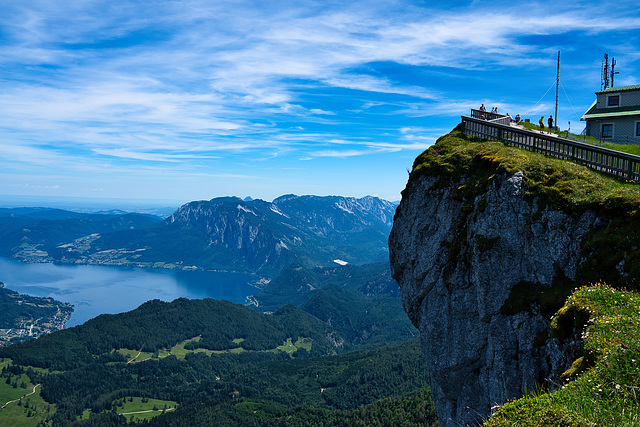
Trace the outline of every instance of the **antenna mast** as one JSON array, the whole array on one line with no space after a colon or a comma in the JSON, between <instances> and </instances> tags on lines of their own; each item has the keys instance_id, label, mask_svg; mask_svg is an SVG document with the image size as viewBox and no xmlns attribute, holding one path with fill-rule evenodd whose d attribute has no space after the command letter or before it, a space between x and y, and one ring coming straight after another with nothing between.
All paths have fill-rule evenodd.
<instances>
[{"instance_id":1,"label":"antenna mast","mask_svg":"<svg viewBox=\"0 0 640 427\"><path fill-rule=\"evenodd\" d=\"M558 128L558 95L559 83L560 63L560 51L558 51L557 66L556 90L555 114L555 127Z\"/></svg>"},{"instance_id":2,"label":"antenna mast","mask_svg":"<svg viewBox=\"0 0 640 427\"><path fill-rule=\"evenodd\" d=\"M606 90L609 86L609 68L608 53L605 53L604 56L602 72L601 83L601 90Z\"/></svg>"},{"instance_id":3,"label":"antenna mast","mask_svg":"<svg viewBox=\"0 0 640 427\"><path fill-rule=\"evenodd\" d=\"M611 86L613 89L614 85L614 75L620 73L614 71L616 63L615 57L612 57L611 66L611 74L610 72L611 80Z\"/></svg>"}]
</instances>

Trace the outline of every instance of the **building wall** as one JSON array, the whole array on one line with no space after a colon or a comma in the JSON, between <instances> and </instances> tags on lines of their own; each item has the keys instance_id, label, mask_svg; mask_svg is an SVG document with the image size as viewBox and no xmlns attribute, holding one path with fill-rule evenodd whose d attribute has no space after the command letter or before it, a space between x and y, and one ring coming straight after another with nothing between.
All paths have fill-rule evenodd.
<instances>
[{"instance_id":1,"label":"building wall","mask_svg":"<svg viewBox=\"0 0 640 427\"><path fill-rule=\"evenodd\" d=\"M629 116L627 117L614 119L588 120L587 123L587 135L610 142L619 143L640 144L640 136L636 136L636 123L640 122L640 116ZM601 138L601 132L603 124L613 124L613 134L612 138Z\"/></svg>"},{"instance_id":2,"label":"building wall","mask_svg":"<svg viewBox=\"0 0 640 427\"><path fill-rule=\"evenodd\" d=\"M619 101L620 103L619 107L640 106L640 90L638 91L633 91L611 92L603 93L597 95L597 109L608 108L607 101L608 97L615 95L620 95Z\"/></svg>"}]
</instances>

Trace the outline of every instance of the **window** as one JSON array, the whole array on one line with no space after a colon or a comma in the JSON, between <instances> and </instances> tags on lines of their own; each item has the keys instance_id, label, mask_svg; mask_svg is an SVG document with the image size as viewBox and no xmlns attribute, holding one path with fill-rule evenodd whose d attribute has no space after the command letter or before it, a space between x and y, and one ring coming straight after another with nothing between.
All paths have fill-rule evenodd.
<instances>
[{"instance_id":1,"label":"window","mask_svg":"<svg viewBox=\"0 0 640 427\"><path fill-rule=\"evenodd\" d=\"M602 127L601 137L604 138L612 138L613 134L613 124L603 124Z\"/></svg>"},{"instance_id":2,"label":"window","mask_svg":"<svg viewBox=\"0 0 640 427\"><path fill-rule=\"evenodd\" d=\"M613 96L609 96L608 99L607 105L610 107L615 107L619 106L619 95L611 95Z\"/></svg>"},{"instance_id":3,"label":"window","mask_svg":"<svg viewBox=\"0 0 640 427\"><path fill-rule=\"evenodd\" d=\"M638 122L636 122L636 131L635 135L638 136L640 136L640 121Z\"/></svg>"}]
</instances>

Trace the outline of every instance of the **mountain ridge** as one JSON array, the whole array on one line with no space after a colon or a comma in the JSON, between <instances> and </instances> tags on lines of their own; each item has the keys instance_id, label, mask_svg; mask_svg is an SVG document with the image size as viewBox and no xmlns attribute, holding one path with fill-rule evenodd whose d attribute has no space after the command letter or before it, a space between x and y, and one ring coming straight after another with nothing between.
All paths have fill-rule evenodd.
<instances>
[{"instance_id":1,"label":"mountain ridge","mask_svg":"<svg viewBox=\"0 0 640 427\"><path fill-rule=\"evenodd\" d=\"M235 271L272 277L294 262L310 267L329 266L338 260L354 264L362 264L386 258L388 253L386 241L390 231L395 207L392 203L370 196L360 198L333 196L309 196L284 195L270 203L259 199L246 201L233 196L190 202L180 207L169 217L161 221L154 220L110 230L105 227L82 227L76 232L52 236L49 240L44 236L29 243L29 256L17 249L24 248L25 223L38 230L38 224L34 219L1 217L7 223L5 244L0 249L0 254L29 261L47 261L109 265L126 265L157 268ZM94 217L70 213L71 219L40 219L47 222L47 229L64 226L64 220L87 224ZM113 216L126 220L131 214ZM57 212L54 217L61 218L64 214ZM32 215L47 215L39 212Z\"/></svg>"}]
</instances>

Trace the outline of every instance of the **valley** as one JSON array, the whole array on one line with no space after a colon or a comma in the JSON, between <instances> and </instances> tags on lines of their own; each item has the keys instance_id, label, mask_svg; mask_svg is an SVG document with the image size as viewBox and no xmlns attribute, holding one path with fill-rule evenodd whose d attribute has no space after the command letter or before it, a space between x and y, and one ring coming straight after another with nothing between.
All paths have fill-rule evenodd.
<instances>
[{"instance_id":1,"label":"valley","mask_svg":"<svg viewBox=\"0 0 640 427\"><path fill-rule=\"evenodd\" d=\"M247 423L250 419L277 426L285 419L303 422L361 422L382 416L406 424L437 425L415 331L403 311L398 288L390 274L386 244L395 205L373 198L356 199L289 195L270 202L225 198L189 203L164 220L127 213L86 214L44 209L0 210L0 234L6 237L0 251L14 260L0 261L20 289L74 296L79 312L86 310L86 296L95 294L104 308L109 300L131 301L146 292L148 301L123 313L81 317L78 326L4 349L0 397L6 389L8 406L0 412L0 419L27 425L111 425L142 422L164 425L191 419L196 426L214 412L221 423ZM215 291L218 274L238 278L233 287L252 285L251 296L235 299L249 306L205 297ZM137 281L148 278L149 285L163 289L165 278L192 277L182 292L194 299L169 297ZM31 275L35 282L27 283L20 277L38 265Z\"/></svg>"}]
</instances>

